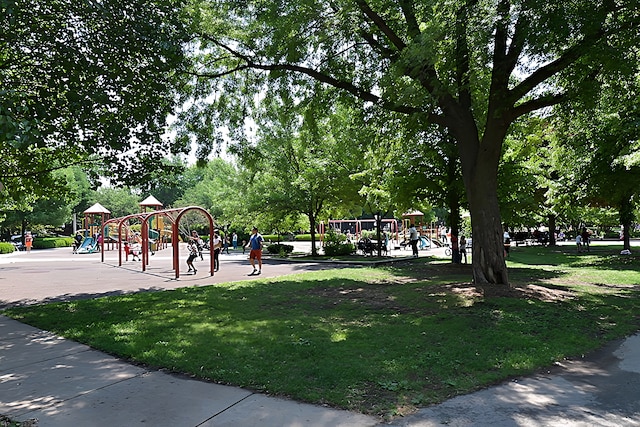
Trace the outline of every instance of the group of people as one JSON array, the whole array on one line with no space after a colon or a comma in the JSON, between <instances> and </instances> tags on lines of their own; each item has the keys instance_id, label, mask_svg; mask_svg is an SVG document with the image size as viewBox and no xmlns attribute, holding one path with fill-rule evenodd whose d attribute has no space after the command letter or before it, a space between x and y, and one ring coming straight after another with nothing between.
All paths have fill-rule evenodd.
<instances>
[{"instance_id":1,"label":"group of people","mask_svg":"<svg viewBox=\"0 0 640 427\"><path fill-rule=\"evenodd\" d=\"M72 248L74 254L78 253L78 251L81 247L84 240L84 237L80 231L77 231L74 237ZM98 251L101 249L103 242L103 238L102 233L98 232L93 234L92 238L93 238L96 245L94 250Z\"/></svg>"},{"instance_id":2,"label":"group of people","mask_svg":"<svg viewBox=\"0 0 640 427\"><path fill-rule=\"evenodd\" d=\"M257 227L253 227L251 236L247 245L243 240L243 253L246 246L250 249L249 260L253 270L249 275L257 275L261 274L262 266L262 251L264 243L264 238L259 233ZM199 256L203 261L202 249L204 248L204 242L195 230L192 232L188 242L188 250L189 254L186 262L188 267L188 272L193 272L195 275L198 271L192 262ZM218 232L215 232L213 239L210 243L210 248L213 252L214 262L214 272L219 271L220 265L219 257L220 253L226 251L229 255L229 239L221 237ZM236 233L233 233L232 240L233 248L237 250L238 244L238 238Z\"/></svg>"},{"instance_id":3,"label":"group of people","mask_svg":"<svg viewBox=\"0 0 640 427\"><path fill-rule=\"evenodd\" d=\"M582 228L582 232L576 235L576 240L577 252L579 253L584 251L589 252L590 250L590 234L586 228Z\"/></svg>"},{"instance_id":4,"label":"group of people","mask_svg":"<svg viewBox=\"0 0 640 427\"><path fill-rule=\"evenodd\" d=\"M448 238L452 252L452 258L454 263L461 263L463 258L466 265L467 261L467 254L466 250L467 242L466 237L462 234L459 239L457 233L449 231L449 234L445 233L444 236L443 243L446 243ZM413 257L418 258L418 245L420 236L414 224L411 224L408 230L410 243L411 244ZM441 228L441 230L446 230L445 228Z\"/></svg>"}]
</instances>

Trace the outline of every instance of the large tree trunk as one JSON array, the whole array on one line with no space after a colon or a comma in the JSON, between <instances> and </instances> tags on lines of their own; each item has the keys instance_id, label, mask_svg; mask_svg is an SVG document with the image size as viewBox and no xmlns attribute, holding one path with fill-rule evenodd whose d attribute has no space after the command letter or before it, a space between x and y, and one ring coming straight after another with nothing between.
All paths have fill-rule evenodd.
<instances>
[{"instance_id":1,"label":"large tree trunk","mask_svg":"<svg viewBox=\"0 0 640 427\"><path fill-rule=\"evenodd\" d=\"M455 132L461 161L466 192L471 216L472 230L472 266L474 283L486 289L486 285L509 286L508 274L504 256L504 250L503 233L497 191L497 173L501 152L502 142L509 126L496 120L492 125L487 125L482 141L479 141L477 129L470 112L465 112L466 119L461 116L460 125Z\"/></svg>"},{"instance_id":2,"label":"large tree trunk","mask_svg":"<svg viewBox=\"0 0 640 427\"><path fill-rule=\"evenodd\" d=\"M552 214L551 213L548 217L548 221L549 241L549 246L556 246L557 242L556 241L555 233L556 227L556 215Z\"/></svg>"},{"instance_id":3,"label":"large tree trunk","mask_svg":"<svg viewBox=\"0 0 640 427\"><path fill-rule=\"evenodd\" d=\"M470 209L473 234L472 247L473 258L472 263L474 283L478 285L494 284L499 285L509 285L507 270L504 257L504 247L500 211L498 203L496 187L488 188L487 182L491 178L487 176L484 182L480 179L473 180L467 191Z\"/></svg>"}]
</instances>

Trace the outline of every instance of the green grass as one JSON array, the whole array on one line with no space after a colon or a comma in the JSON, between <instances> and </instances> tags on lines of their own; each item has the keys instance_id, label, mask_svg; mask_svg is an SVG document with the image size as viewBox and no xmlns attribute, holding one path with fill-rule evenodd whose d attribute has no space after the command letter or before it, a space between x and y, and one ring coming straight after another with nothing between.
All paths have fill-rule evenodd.
<instances>
[{"instance_id":1,"label":"green grass","mask_svg":"<svg viewBox=\"0 0 640 427\"><path fill-rule=\"evenodd\" d=\"M32 325L49 330L135 362L286 397L388 417L444 400L516 376L530 373L566 357L579 356L612 340L637 331L640 323L638 258L617 256L615 248L600 248L587 255L577 255L569 251L535 247L515 249L509 257L510 276L517 290L500 297L485 298L470 285L471 267L421 259L377 268L348 268L252 281L151 293L144 293L9 309L4 313Z\"/></svg>"}]
</instances>

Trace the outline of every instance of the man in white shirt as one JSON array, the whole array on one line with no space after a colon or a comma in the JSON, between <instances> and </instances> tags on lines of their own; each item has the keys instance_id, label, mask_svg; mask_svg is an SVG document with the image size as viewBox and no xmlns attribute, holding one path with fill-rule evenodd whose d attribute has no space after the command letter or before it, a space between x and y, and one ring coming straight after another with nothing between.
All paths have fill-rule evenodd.
<instances>
[{"instance_id":1,"label":"man in white shirt","mask_svg":"<svg viewBox=\"0 0 640 427\"><path fill-rule=\"evenodd\" d=\"M413 257L418 258L418 247L419 235L417 229L416 229L414 224L411 224L409 230L409 237L412 249L413 255Z\"/></svg>"}]
</instances>

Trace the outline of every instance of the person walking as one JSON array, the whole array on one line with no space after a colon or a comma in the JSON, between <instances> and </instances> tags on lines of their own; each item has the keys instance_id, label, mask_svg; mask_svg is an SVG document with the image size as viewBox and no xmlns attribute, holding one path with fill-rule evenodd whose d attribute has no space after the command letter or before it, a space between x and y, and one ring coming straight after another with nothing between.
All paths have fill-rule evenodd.
<instances>
[{"instance_id":1,"label":"person walking","mask_svg":"<svg viewBox=\"0 0 640 427\"><path fill-rule=\"evenodd\" d=\"M254 271L248 275L257 275L261 274L262 262L262 251L264 239L258 232L258 227L253 227L251 236L247 245L250 249L249 259ZM258 269L256 269L256 261L257 259Z\"/></svg>"},{"instance_id":2,"label":"person walking","mask_svg":"<svg viewBox=\"0 0 640 427\"><path fill-rule=\"evenodd\" d=\"M33 237L31 233L29 232L27 232L25 236L25 244L27 253L30 253L32 247L33 241Z\"/></svg>"},{"instance_id":3,"label":"person walking","mask_svg":"<svg viewBox=\"0 0 640 427\"><path fill-rule=\"evenodd\" d=\"M575 243L576 241L577 252L580 253L581 251L582 242L582 238L581 234L577 234L576 236Z\"/></svg>"},{"instance_id":4,"label":"person walking","mask_svg":"<svg viewBox=\"0 0 640 427\"><path fill-rule=\"evenodd\" d=\"M222 245L222 240L220 236L217 232L215 232L211 248L214 252L214 271L219 271L220 266L219 257L221 251Z\"/></svg>"},{"instance_id":5,"label":"person walking","mask_svg":"<svg viewBox=\"0 0 640 427\"><path fill-rule=\"evenodd\" d=\"M419 235L417 229L416 229L414 224L411 224L409 230L409 236L410 242L412 249L413 257L418 258L418 247Z\"/></svg>"},{"instance_id":6,"label":"person walking","mask_svg":"<svg viewBox=\"0 0 640 427\"><path fill-rule=\"evenodd\" d=\"M583 249L584 250L587 252L591 251L590 250L590 234L587 229L588 228L583 228L581 234L581 241Z\"/></svg>"},{"instance_id":7,"label":"person walking","mask_svg":"<svg viewBox=\"0 0 640 427\"><path fill-rule=\"evenodd\" d=\"M463 257L464 259L464 263L467 264L467 257L466 246L467 242L465 236L461 234L459 243L460 249L460 260L461 262Z\"/></svg>"},{"instance_id":8,"label":"person walking","mask_svg":"<svg viewBox=\"0 0 640 427\"><path fill-rule=\"evenodd\" d=\"M236 233L234 232L232 236L232 241L233 249L236 250L238 246L238 237Z\"/></svg>"}]
</instances>

